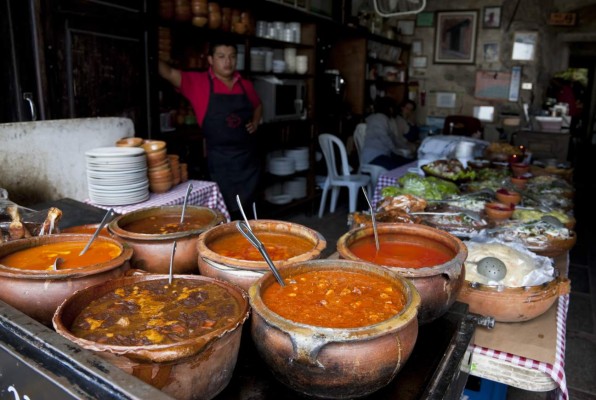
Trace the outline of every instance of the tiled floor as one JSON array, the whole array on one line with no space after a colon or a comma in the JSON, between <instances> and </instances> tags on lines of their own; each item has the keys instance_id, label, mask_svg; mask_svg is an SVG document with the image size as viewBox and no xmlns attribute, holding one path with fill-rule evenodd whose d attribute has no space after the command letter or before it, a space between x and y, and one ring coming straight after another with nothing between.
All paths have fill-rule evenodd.
<instances>
[{"instance_id":1,"label":"tiled floor","mask_svg":"<svg viewBox=\"0 0 596 400\"><path fill-rule=\"evenodd\" d=\"M586 148L583 153L577 155L575 162L576 210L578 243L570 253L571 263L569 273L571 281L571 291L567 325L567 333L565 370L571 400L596 400L596 228L596 213L589 196L596 188L596 180L591 176L595 171L592 159L596 154L596 148ZM322 220L317 217L314 208L318 208L318 204L314 205L312 212L302 212L282 217L315 229L325 237L328 243L324 256L334 253L336 240L347 231L347 193L341 193L337 211L333 213L326 212ZM510 387L507 393L507 400L527 400L550 399L549 393L530 392Z\"/></svg>"}]
</instances>

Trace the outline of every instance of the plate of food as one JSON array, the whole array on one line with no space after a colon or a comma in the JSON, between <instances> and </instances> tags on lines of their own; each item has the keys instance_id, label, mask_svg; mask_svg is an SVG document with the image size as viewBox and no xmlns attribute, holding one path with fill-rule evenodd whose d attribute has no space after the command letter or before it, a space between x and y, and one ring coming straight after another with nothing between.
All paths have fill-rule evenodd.
<instances>
[{"instance_id":1,"label":"plate of food","mask_svg":"<svg viewBox=\"0 0 596 400\"><path fill-rule=\"evenodd\" d=\"M470 168L465 168L459 160L453 159L448 160L436 160L421 166L421 168L426 175L435 177L458 183L460 182L464 182L475 179L476 175L476 171Z\"/></svg>"}]
</instances>

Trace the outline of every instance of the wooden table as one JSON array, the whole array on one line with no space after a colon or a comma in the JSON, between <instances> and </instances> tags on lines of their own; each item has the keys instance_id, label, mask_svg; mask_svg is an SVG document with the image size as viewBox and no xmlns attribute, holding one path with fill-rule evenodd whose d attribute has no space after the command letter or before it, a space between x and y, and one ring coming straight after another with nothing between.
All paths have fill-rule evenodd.
<instances>
[{"instance_id":1,"label":"wooden table","mask_svg":"<svg viewBox=\"0 0 596 400\"><path fill-rule=\"evenodd\" d=\"M489 379L525 390L543 392L557 389L559 398L564 399L568 398L564 365L565 333L569 296L564 294L546 313L530 321L518 323L503 323L497 322L492 330L481 327L476 328L471 363L471 375ZM375 191L375 203L381 199L381 190L387 186L396 185L400 177L416 166L414 162L386 172L379 177ZM566 254L555 259L555 267L565 275L569 264L569 256Z\"/></svg>"}]
</instances>

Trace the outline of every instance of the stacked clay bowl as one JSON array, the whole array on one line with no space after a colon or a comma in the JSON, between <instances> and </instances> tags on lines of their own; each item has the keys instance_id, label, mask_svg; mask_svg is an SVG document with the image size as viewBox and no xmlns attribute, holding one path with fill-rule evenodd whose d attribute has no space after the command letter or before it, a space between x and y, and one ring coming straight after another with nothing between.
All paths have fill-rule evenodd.
<instances>
[{"instance_id":1,"label":"stacked clay bowl","mask_svg":"<svg viewBox=\"0 0 596 400\"><path fill-rule=\"evenodd\" d=\"M141 209L119 216L109 223L108 230L114 237L130 245L134 250L131 262L133 267L153 273L167 274L169 270L170 256L172 251L173 243L176 242L175 255L173 261L173 274L190 274L198 272L198 266L197 239L201 233L225 221L225 217L218 211L209 208L191 205L186 207L184 222L180 225L180 219L183 206L175 206L163 206Z\"/></svg>"},{"instance_id":2,"label":"stacked clay bowl","mask_svg":"<svg viewBox=\"0 0 596 400\"><path fill-rule=\"evenodd\" d=\"M145 140L142 145L147 155L148 174L150 191L154 193L163 193L168 191L173 185L173 177L167 153L166 144L164 141L149 140Z\"/></svg>"},{"instance_id":3,"label":"stacked clay bowl","mask_svg":"<svg viewBox=\"0 0 596 400\"><path fill-rule=\"evenodd\" d=\"M115 278L122 276L130 267L129 261L133 252L131 247L114 239L101 236L97 237L83 257L78 255L92 236L88 234L58 234L31 237L0 244L0 283L3 288L0 292L0 299L43 324L50 325L52 316L60 304L77 290ZM58 255L65 260L55 271L51 266Z\"/></svg>"},{"instance_id":4,"label":"stacked clay bowl","mask_svg":"<svg viewBox=\"0 0 596 400\"><path fill-rule=\"evenodd\" d=\"M373 263L391 269L401 276L410 279L420 293L421 305L418 315L419 323L424 324L432 321L444 314L453 304L465 280L464 262L467 256L467 250L464 244L456 237L442 230L416 224L392 223L390 224L378 224L380 251L376 252L373 229L371 226L354 229L343 235L337 242L337 249L341 258Z\"/></svg>"},{"instance_id":5,"label":"stacked clay bowl","mask_svg":"<svg viewBox=\"0 0 596 400\"><path fill-rule=\"evenodd\" d=\"M229 281L246 290L270 269L257 249L238 231L235 221L209 229L199 236L197 244L198 250L198 264L199 270L202 275ZM299 224L274 220L251 220L250 226L255 235L264 245L275 265L279 267L293 263L317 259L326 247L326 242L320 233Z\"/></svg>"},{"instance_id":6,"label":"stacked clay bowl","mask_svg":"<svg viewBox=\"0 0 596 400\"><path fill-rule=\"evenodd\" d=\"M168 154L168 156L170 167L172 174L172 181L174 186L179 184L181 182L180 165L179 160L179 156L174 154Z\"/></svg>"},{"instance_id":7,"label":"stacked clay bowl","mask_svg":"<svg viewBox=\"0 0 596 400\"><path fill-rule=\"evenodd\" d=\"M270 271L248 289L252 309L251 334L257 350L277 379L290 388L308 396L343 399L365 396L388 384L402 368L410 356L418 335L417 311L420 304L420 296L411 282L403 278L395 271L368 263L344 260L313 260L295 263L278 269L286 285L282 288Z\"/></svg>"},{"instance_id":8,"label":"stacked clay bowl","mask_svg":"<svg viewBox=\"0 0 596 400\"><path fill-rule=\"evenodd\" d=\"M56 312L53 319L54 328L62 336L82 347L95 353L126 372L156 387L176 399L212 399L230 382L236 362L241 340L242 327L250 313L246 293L229 283L198 276L175 277L169 285L167 275L144 274L115 279L77 292L63 303ZM91 330L90 322L102 320L101 326ZM178 301L181 294L186 294L184 300ZM191 318L180 318L188 314Z\"/></svg>"}]
</instances>

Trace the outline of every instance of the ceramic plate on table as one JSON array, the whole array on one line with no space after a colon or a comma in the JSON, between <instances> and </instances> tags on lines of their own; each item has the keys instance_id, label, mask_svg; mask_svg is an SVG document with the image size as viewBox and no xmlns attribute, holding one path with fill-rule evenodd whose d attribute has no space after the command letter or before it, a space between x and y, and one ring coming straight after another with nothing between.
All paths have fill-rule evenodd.
<instances>
[{"instance_id":1,"label":"ceramic plate on table","mask_svg":"<svg viewBox=\"0 0 596 400\"><path fill-rule=\"evenodd\" d=\"M85 156L96 157L122 157L137 156L145 153L145 150L143 148L135 147L103 147L101 148L96 148L85 152Z\"/></svg>"}]
</instances>

